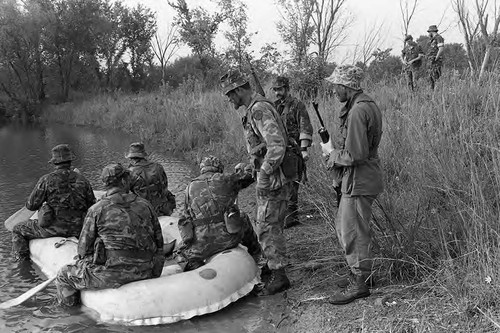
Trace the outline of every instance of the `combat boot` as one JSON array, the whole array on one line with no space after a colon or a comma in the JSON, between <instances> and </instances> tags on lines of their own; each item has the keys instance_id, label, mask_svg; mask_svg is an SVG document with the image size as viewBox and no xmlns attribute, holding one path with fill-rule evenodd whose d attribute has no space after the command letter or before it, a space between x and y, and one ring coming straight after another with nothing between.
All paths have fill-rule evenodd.
<instances>
[{"instance_id":1,"label":"combat boot","mask_svg":"<svg viewBox=\"0 0 500 333\"><path fill-rule=\"evenodd\" d=\"M272 270L270 279L266 282L263 288L259 291L258 296L264 296L273 295L277 293L285 290L290 287L290 282L285 272L285 268L281 268L276 270Z\"/></svg>"},{"instance_id":2,"label":"combat boot","mask_svg":"<svg viewBox=\"0 0 500 333\"><path fill-rule=\"evenodd\" d=\"M359 275L355 279L354 283L343 293L332 295L328 300L329 303L336 305L340 305L347 304L359 298L362 298L370 296L370 291L368 286L365 281L366 280L363 276Z\"/></svg>"}]
</instances>

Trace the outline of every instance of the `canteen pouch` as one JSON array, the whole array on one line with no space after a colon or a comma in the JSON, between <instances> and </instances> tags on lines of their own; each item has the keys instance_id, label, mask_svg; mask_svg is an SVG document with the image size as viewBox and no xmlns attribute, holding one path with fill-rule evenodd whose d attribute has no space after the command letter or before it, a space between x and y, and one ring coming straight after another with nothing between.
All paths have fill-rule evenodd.
<instances>
[{"instance_id":1,"label":"canteen pouch","mask_svg":"<svg viewBox=\"0 0 500 333\"><path fill-rule=\"evenodd\" d=\"M53 222L55 218L54 210L53 209L50 205L45 202L42 206L38 211L38 225L41 227L46 227L50 226Z\"/></svg>"},{"instance_id":2,"label":"canteen pouch","mask_svg":"<svg viewBox=\"0 0 500 333\"><path fill-rule=\"evenodd\" d=\"M181 237L182 240L184 244L188 244L192 242L194 239L194 226L192 222L191 218L182 217L179 219L178 226Z\"/></svg>"},{"instance_id":3,"label":"canteen pouch","mask_svg":"<svg viewBox=\"0 0 500 333\"><path fill-rule=\"evenodd\" d=\"M292 179L298 176L299 162L299 158L300 158L293 146L287 146L286 149L282 164L281 165L282 171L284 175L287 179Z\"/></svg>"},{"instance_id":4,"label":"canteen pouch","mask_svg":"<svg viewBox=\"0 0 500 333\"><path fill-rule=\"evenodd\" d=\"M242 222L240 214L240 212L237 206L231 206L229 210L224 213L224 220L226 228L229 234L235 234L239 233L242 229Z\"/></svg>"},{"instance_id":5,"label":"canteen pouch","mask_svg":"<svg viewBox=\"0 0 500 333\"><path fill-rule=\"evenodd\" d=\"M98 265L105 265L107 260L105 247L103 242L101 238L97 238L95 241L94 246L94 251L92 263Z\"/></svg>"}]
</instances>

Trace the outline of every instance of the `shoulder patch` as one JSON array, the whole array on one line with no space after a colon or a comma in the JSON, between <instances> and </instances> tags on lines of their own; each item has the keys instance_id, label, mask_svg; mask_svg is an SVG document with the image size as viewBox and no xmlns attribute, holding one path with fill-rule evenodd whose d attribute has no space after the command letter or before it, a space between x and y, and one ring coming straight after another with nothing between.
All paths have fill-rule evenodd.
<instances>
[{"instance_id":1,"label":"shoulder patch","mask_svg":"<svg viewBox=\"0 0 500 333\"><path fill-rule=\"evenodd\" d=\"M261 120L263 116L263 112L261 110L257 109L256 111L255 109L255 113L254 111L252 117L256 120Z\"/></svg>"}]
</instances>

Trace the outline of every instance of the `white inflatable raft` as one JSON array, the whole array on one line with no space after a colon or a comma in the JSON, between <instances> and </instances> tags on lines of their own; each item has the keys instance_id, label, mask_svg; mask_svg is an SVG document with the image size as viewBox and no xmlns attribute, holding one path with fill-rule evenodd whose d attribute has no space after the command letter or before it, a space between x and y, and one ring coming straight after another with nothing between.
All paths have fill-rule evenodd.
<instances>
[{"instance_id":1,"label":"white inflatable raft","mask_svg":"<svg viewBox=\"0 0 500 333\"><path fill-rule=\"evenodd\" d=\"M93 290L86 290L81 293L82 304L91 309L97 320L104 322L128 325L154 325L171 323L220 310L229 304L248 294L259 281L258 268L253 259L242 246L223 252L214 256L203 266L193 271L181 273L181 268L175 264L164 267L162 274L159 278L133 282L115 289ZM60 237L54 237L46 239L38 239L30 241L31 258L48 277L54 276L61 267L72 262L77 252L76 238L70 239L56 249L55 244L65 239ZM177 225L178 218L162 216L160 220L165 243L169 243L175 239L180 243L180 236Z\"/></svg>"}]
</instances>

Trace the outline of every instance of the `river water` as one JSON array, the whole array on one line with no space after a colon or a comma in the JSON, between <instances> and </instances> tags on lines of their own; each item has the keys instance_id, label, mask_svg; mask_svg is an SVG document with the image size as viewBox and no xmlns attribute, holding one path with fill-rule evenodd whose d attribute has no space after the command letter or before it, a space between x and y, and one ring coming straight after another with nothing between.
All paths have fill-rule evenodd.
<instances>
[{"instance_id":1,"label":"river water","mask_svg":"<svg viewBox=\"0 0 500 333\"><path fill-rule=\"evenodd\" d=\"M78 159L73 163L90 181L94 189L102 189L99 179L101 168L112 161L126 163L124 154L130 143L138 140L132 136L101 130L63 126L26 126L0 123L0 301L4 301L18 296L47 279L32 262L17 263L10 261L11 235L4 227L2 222L21 207L39 178L54 169L47 162L50 158L50 151L53 146L62 143L69 143ZM132 327L112 325L97 322L87 315L85 307L73 309L64 309L58 306L55 300L55 288L53 284L20 306L5 310L0 310L0 332L177 332L181 333L200 332L271 332L276 330L269 312L273 308L281 312L280 301L274 298L262 299L249 296L244 298L216 313L173 324L150 327ZM193 175L193 169L185 162L177 158L155 153L161 147L148 147L148 152L153 152L150 158L163 164L169 178L169 188L177 197L178 207L182 202L185 185Z\"/></svg>"}]
</instances>

